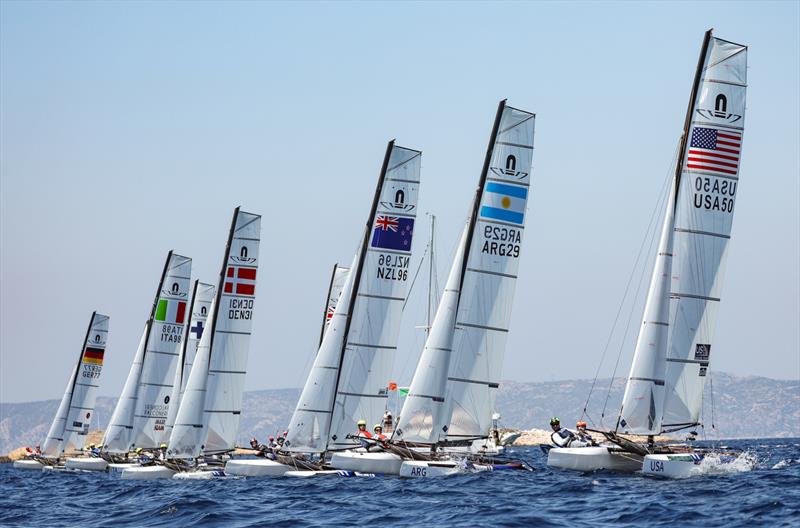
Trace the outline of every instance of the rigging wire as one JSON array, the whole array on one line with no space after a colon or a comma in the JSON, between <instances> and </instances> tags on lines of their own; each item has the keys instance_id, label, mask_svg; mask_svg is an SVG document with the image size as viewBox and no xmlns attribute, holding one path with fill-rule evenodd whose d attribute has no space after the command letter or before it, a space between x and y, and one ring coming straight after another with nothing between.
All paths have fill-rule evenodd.
<instances>
[{"instance_id":1,"label":"rigging wire","mask_svg":"<svg viewBox=\"0 0 800 528\"><path fill-rule=\"evenodd\" d=\"M680 140L674 152L670 168L668 169L657 200L651 215L635 261L630 273L628 279L624 292L620 300L615 317L610 330L588 394L583 409L581 419L587 418L594 427L595 425L594 419L588 414L588 406L595 387L606 356L616 331L620 316L627 300L629 291L639 265L647 240L652 236L653 224L662 203L666 199L665 191L672 180L672 176L676 165L680 147ZM602 426L602 416L599 424ZM619 356L616 361L619 362ZM613 384L613 375L611 381Z\"/></svg>"}]
</instances>

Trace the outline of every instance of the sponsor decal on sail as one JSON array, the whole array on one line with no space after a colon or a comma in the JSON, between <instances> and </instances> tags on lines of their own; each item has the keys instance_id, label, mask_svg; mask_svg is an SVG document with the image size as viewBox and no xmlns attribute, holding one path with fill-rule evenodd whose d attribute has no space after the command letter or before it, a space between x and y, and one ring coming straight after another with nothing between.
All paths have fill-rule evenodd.
<instances>
[{"instance_id":1,"label":"sponsor decal on sail","mask_svg":"<svg viewBox=\"0 0 800 528\"><path fill-rule=\"evenodd\" d=\"M520 225L524 224L524 217L527 195L527 189L519 186L503 184L495 182L488 182L484 194L484 201L479 213L482 218L512 223Z\"/></svg>"},{"instance_id":2,"label":"sponsor decal on sail","mask_svg":"<svg viewBox=\"0 0 800 528\"><path fill-rule=\"evenodd\" d=\"M183 301L178 301L165 299L161 299L158 303L155 316L155 320L161 322L177 324L183 324L185 317L186 307L187 303Z\"/></svg>"},{"instance_id":3,"label":"sponsor decal on sail","mask_svg":"<svg viewBox=\"0 0 800 528\"><path fill-rule=\"evenodd\" d=\"M739 158L743 136L740 132L704 127L695 127L692 132L686 167L690 169L694 169L726 175L736 175L738 171Z\"/></svg>"},{"instance_id":4,"label":"sponsor decal on sail","mask_svg":"<svg viewBox=\"0 0 800 528\"><path fill-rule=\"evenodd\" d=\"M490 167L491 171L498 176L503 177L509 177L519 179L523 179L528 176L528 172L515 170L517 161L515 155L508 155L506 159L506 163L505 167Z\"/></svg>"},{"instance_id":5,"label":"sponsor decal on sail","mask_svg":"<svg viewBox=\"0 0 800 528\"><path fill-rule=\"evenodd\" d=\"M253 268L248 268L231 266L227 269L224 287L224 292L230 294L254 296L255 292L255 285L257 270Z\"/></svg>"},{"instance_id":6,"label":"sponsor decal on sail","mask_svg":"<svg viewBox=\"0 0 800 528\"><path fill-rule=\"evenodd\" d=\"M379 215L376 218L373 228L373 236L371 242L371 247L385 249L406 251L410 251L413 234L414 219L408 218L385 216Z\"/></svg>"},{"instance_id":7,"label":"sponsor decal on sail","mask_svg":"<svg viewBox=\"0 0 800 528\"><path fill-rule=\"evenodd\" d=\"M104 349L97 348L91 347L87 347L84 353L83 358L83 363L89 363L98 365L102 365L103 361L104 353Z\"/></svg>"}]
</instances>

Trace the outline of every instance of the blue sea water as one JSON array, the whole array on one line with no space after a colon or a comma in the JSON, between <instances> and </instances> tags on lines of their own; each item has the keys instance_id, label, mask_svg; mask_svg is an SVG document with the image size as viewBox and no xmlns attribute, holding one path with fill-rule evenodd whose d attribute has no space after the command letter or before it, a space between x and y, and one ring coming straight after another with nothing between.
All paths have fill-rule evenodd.
<instances>
[{"instance_id":1,"label":"blue sea water","mask_svg":"<svg viewBox=\"0 0 800 528\"><path fill-rule=\"evenodd\" d=\"M297 526L561 526L800 526L800 439L728 441L725 445L747 450L756 467L747 471L711 471L707 474L682 480L672 480L601 472L586 474L547 469L545 455L537 448L515 448L512 455L526 459L537 468L534 472L500 471L424 480L407 480L394 477L356 478L329 477L308 479L221 479L206 481L126 481L104 473L47 473L12 469L12 464L0 464L0 525L33 527L204 526L248 527L280 525Z\"/></svg>"}]
</instances>

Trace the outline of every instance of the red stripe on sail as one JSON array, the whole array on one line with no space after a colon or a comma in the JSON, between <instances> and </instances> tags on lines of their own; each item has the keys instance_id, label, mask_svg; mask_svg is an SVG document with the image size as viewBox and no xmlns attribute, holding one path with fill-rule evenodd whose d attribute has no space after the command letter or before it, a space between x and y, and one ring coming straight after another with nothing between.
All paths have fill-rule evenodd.
<instances>
[{"instance_id":1,"label":"red stripe on sail","mask_svg":"<svg viewBox=\"0 0 800 528\"><path fill-rule=\"evenodd\" d=\"M233 267L229 267L227 271L227 277L233 278L234 276L234 269Z\"/></svg>"},{"instance_id":2,"label":"red stripe on sail","mask_svg":"<svg viewBox=\"0 0 800 528\"><path fill-rule=\"evenodd\" d=\"M252 268L238 268L238 278L243 279L252 280L256 280L256 269Z\"/></svg>"},{"instance_id":3,"label":"red stripe on sail","mask_svg":"<svg viewBox=\"0 0 800 528\"><path fill-rule=\"evenodd\" d=\"M246 295L254 295L255 288L255 284L244 284L238 283L236 286L236 293Z\"/></svg>"},{"instance_id":4,"label":"red stripe on sail","mask_svg":"<svg viewBox=\"0 0 800 528\"><path fill-rule=\"evenodd\" d=\"M686 164L687 168L691 168L711 171L718 172L726 173L727 174L736 175L738 171L732 171L727 169L711 167L710 166L691 164Z\"/></svg>"},{"instance_id":5,"label":"red stripe on sail","mask_svg":"<svg viewBox=\"0 0 800 528\"><path fill-rule=\"evenodd\" d=\"M224 286L224 292L227 293L232 293L232 291L233 283L229 282L226 282Z\"/></svg>"},{"instance_id":6,"label":"red stripe on sail","mask_svg":"<svg viewBox=\"0 0 800 528\"><path fill-rule=\"evenodd\" d=\"M693 149L689 150L689 155L701 155L714 157L726 159L734 161L738 161L738 156L731 156L705 151L700 151Z\"/></svg>"},{"instance_id":7,"label":"red stripe on sail","mask_svg":"<svg viewBox=\"0 0 800 528\"><path fill-rule=\"evenodd\" d=\"M719 165L736 168L738 164L719 161L715 160L696 157L688 157L686 161L695 162L706 163L715 165Z\"/></svg>"},{"instance_id":8,"label":"red stripe on sail","mask_svg":"<svg viewBox=\"0 0 800 528\"><path fill-rule=\"evenodd\" d=\"M179 324L183 324L185 316L186 306L186 302L178 302L176 317L176 323Z\"/></svg>"}]
</instances>

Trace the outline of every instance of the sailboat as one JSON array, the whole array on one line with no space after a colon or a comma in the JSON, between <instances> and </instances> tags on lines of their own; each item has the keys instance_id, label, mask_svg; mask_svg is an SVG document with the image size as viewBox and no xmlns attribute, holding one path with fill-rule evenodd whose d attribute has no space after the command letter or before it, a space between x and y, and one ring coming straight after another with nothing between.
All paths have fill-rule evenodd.
<instances>
[{"instance_id":1,"label":"sailboat","mask_svg":"<svg viewBox=\"0 0 800 528\"><path fill-rule=\"evenodd\" d=\"M493 407L499 385L520 257L532 163L535 115L512 107L501 101L498 108L476 194L435 316L392 439L392 445L407 451L398 473L407 477L425 477L449 474L468 468L491 469L492 463L477 467L468 460L448 455L446 451L484 441L493 425ZM423 446L433 452L444 449L444 455L424 457L417 450Z\"/></svg>"},{"instance_id":2,"label":"sailboat","mask_svg":"<svg viewBox=\"0 0 800 528\"><path fill-rule=\"evenodd\" d=\"M651 473L669 476L687 476L693 472L705 454L688 446L658 446L653 441L653 436L699 426L704 386L708 371L717 311L720 302L724 268L731 231L743 137L746 87L747 47L714 37L709 29L704 38L688 106L675 174L670 186L641 327L615 431L603 433L613 446L550 449L547 465L585 471L605 469ZM647 443L636 443L617 437L618 432L649 436Z\"/></svg>"},{"instance_id":3,"label":"sailboat","mask_svg":"<svg viewBox=\"0 0 800 528\"><path fill-rule=\"evenodd\" d=\"M234 212L222 266L213 300L208 310L209 329L202 332L194 360L169 439L165 460L158 460L152 465L128 468L122 471L122 479L146 479L169 478L177 473L189 478L208 478L216 474L211 470L220 457L234 450L239 424L254 308L260 239L261 216L242 211L237 207Z\"/></svg>"},{"instance_id":4,"label":"sailboat","mask_svg":"<svg viewBox=\"0 0 800 528\"><path fill-rule=\"evenodd\" d=\"M394 360L402 311L410 280L409 268L420 176L421 152L396 145L392 140L387 146L375 193L361 240L328 328L325 332L313 365L290 422L284 449L292 455L279 455L276 460L231 460L226 466L226 474L257 476L278 476L297 470L313 472L338 466L337 460L346 467L351 450L361 444L350 435L359 419L365 419L377 424L382 417L388 395L387 386Z\"/></svg>"},{"instance_id":5,"label":"sailboat","mask_svg":"<svg viewBox=\"0 0 800 528\"><path fill-rule=\"evenodd\" d=\"M15 468L40 470L57 466L59 461L67 452L82 451L89 429L95 405L97 391L105 354L109 324L109 316L93 312L80 352L78 360L70 376L63 396L40 453L35 453L31 457L13 462Z\"/></svg>"},{"instance_id":6,"label":"sailboat","mask_svg":"<svg viewBox=\"0 0 800 528\"><path fill-rule=\"evenodd\" d=\"M332 320L345 283L349 275L350 268L341 265L337 263L333 267L325 305L321 327L318 347L321 346L324 335L327 330L330 326Z\"/></svg>"},{"instance_id":7,"label":"sailboat","mask_svg":"<svg viewBox=\"0 0 800 528\"><path fill-rule=\"evenodd\" d=\"M108 470L109 463L115 464L114 469L122 469L135 464L128 458L128 453L139 447L145 450L156 450L167 440L166 423L172 396L175 372L179 365L186 327L186 318L192 262L190 258L169 251L157 287L149 315L127 379L104 435L102 457L75 457L67 459L65 466L69 469L96 471Z\"/></svg>"}]
</instances>

